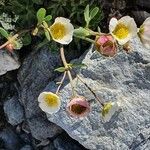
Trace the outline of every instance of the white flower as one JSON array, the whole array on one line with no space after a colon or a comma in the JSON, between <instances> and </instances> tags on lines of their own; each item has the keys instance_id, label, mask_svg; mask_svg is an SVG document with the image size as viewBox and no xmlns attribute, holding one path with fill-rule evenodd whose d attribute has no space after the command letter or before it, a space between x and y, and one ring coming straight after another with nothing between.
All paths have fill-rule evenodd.
<instances>
[{"instance_id":1,"label":"white flower","mask_svg":"<svg viewBox=\"0 0 150 150\"><path fill-rule=\"evenodd\" d=\"M122 18L118 20L115 18L113 18L110 20L109 27L110 32L115 39L117 40L120 45L124 45L126 43L132 38L137 35L137 26L134 20L134 19L129 16L126 16L122 17Z\"/></svg>"},{"instance_id":2,"label":"white flower","mask_svg":"<svg viewBox=\"0 0 150 150\"><path fill-rule=\"evenodd\" d=\"M139 30L138 36L139 34L140 39L144 46L148 49L150 49L150 17L148 17L141 26Z\"/></svg>"},{"instance_id":3,"label":"white flower","mask_svg":"<svg viewBox=\"0 0 150 150\"><path fill-rule=\"evenodd\" d=\"M118 112L118 110L120 106L119 102L115 101L116 102L111 102L105 103L102 110L102 114L104 122L108 122L114 114L117 110Z\"/></svg>"},{"instance_id":4,"label":"white flower","mask_svg":"<svg viewBox=\"0 0 150 150\"><path fill-rule=\"evenodd\" d=\"M51 27L50 25L50 32L53 39L55 41L62 44L69 44L72 40L74 29L73 25L70 22L70 20L62 17L57 17L55 20L55 21Z\"/></svg>"},{"instance_id":5,"label":"white flower","mask_svg":"<svg viewBox=\"0 0 150 150\"><path fill-rule=\"evenodd\" d=\"M51 92L42 92L39 96L38 98L39 106L43 111L50 114L58 112L60 108L61 104L61 102L58 96L55 94Z\"/></svg>"}]
</instances>

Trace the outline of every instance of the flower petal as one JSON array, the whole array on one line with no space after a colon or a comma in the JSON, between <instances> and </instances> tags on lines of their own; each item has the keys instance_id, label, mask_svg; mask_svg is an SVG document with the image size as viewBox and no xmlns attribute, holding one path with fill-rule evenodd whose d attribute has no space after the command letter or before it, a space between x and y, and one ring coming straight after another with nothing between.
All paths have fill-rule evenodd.
<instances>
[{"instance_id":1,"label":"flower petal","mask_svg":"<svg viewBox=\"0 0 150 150\"><path fill-rule=\"evenodd\" d=\"M119 20L118 21L115 27L117 28L118 26L118 29L110 30L113 37L117 40L120 45L123 45L129 41L129 40L137 35L137 29L138 31L137 26L134 20L134 19L129 16L125 16L123 17ZM123 33L121 32L123 29L120 29L121 27L125 29L124 30L127 28L128 30L128 32L126 31L127 32L123 31L128 35L126 36L122 36L119 34ZM117 33L115 33L120 35L118 35L118 36L113 33L114 30L116 32L117 30ZM114 22L117 22L114 20L113 18ZM112 24L110 21L110 25ZM120 36L122 37L117 37ZM118 30L119 32L118 34Z\"/></svg>"},{"instance_id":2,"label":"flower petal","mask_svg":"<svg viewBox=\"0 0 150 150\"><path fill-rule=\"evenodd\" d=\"M115 18L111 18L109 25L109 31L112 32L113 32L118 22L119 21Z\"/></svg>"},{"instance_id":3,"label":"flower petal","mask_svg":"<svg viewBox=\"0 0 150 150\"><path fill-rule=\"evenodd\" d=\"M63 38L61 39L54 39L56 42L67 45L68 44L72 41L73 37L72 39L72 35L68 35Z\"/></svg>"},{"instance_id":4,"label":"flower petal","mask_svg":"<svg viewBox=\"0 0 150 150\"><path fill-rule=\"evenodd\" d=\"M73 37L74 28L72 24L71 23L67 23L65 27L66 29L66 33L67 31L66 37L65 35L62 39L58 39L56 40L55 38L55 42L56 41L62 44L68 44L72 41Z\"/></svg>"},{"instance_id":5,"label":"flower petal","mask_svg":"<svg viewBox=\"0 0 150 150\"><path fill-rule=\"evenodd\" d=\"M39 103L39 107L45 112L50 114L55 113L58 111L59 111L61 104L61 102L58 96L55 94L51 92L43 92L39 95L38 99ZM47 97L48 95L49 97L48 98L52 98L52 100L53 101L58 105L49 105L49 103L47 103ZM51 99L48 99L50 100L51 100Z\"/></svg>"},{"instance_id":6,"label":"flower petal","mask_svg":"<svg viewBox=\"0 0 150 150\"><path fill-rule=\"evenodd\" d=\"M150 41L145 39L141 39L141 41L145 48L150 49Z\"/></svg>"},{"instance_id":7,"label":"flower petal","mask_svg":"<svg viewBox=\"0 0 150 150\"><path fill-rule=\"evenodd\" d=\"M65 23L70 23L70 20L66 18L62 17L57 17L55 20L55 24L56 22Z\"/></svg>"},{"instance_id":8,"label":"flower petal","mask_svg":"<svg viewBox=\"0 0 150 150\"><path fill-rule=\"evenodd\" d=\"M123 17L118 21L120 22L127 26L129 30L129 36L125 39L124 40L124 41L119 42L123 44L124 44L129 41L129 40L137 35L137 33L138 29L136 24L134 20L134 19L129 16L125 16Z\"/></svg>"},{"instance_id":9,"label":"flower petal","mask_svg":"<svg viewBox=\"0 0 150 150\"><path fill-rule=\"evenodd\" d=\"M147 47L145 48L150 49L150 17L148 17L141 26L139 30L138 34L142 43L143 43L144 47Z\"/></svg>"},{"instance_id":10,"label":"flower petal","mask_svg":"<svg viewBox=\"0 0 150 150\"><path fill-rule=\"evenodd\" d=\"M150 41L150 25L145 24L143 27L143 29L144 29L142 33L140 33L141 37L145 39Z\"/></svg>"},{"instance_id":11,"label":"flower petal","mask_svg":"<svg viewBox=\"0 0 150 150\"><path fill-rule=\"evenodd\" d=\"M104 111L105 107L108 107L107 111L106 109L106 113L107 114L103 115L103 118L104 122L108 122L114 114L117 110L118 112L118 110L120 106L118 102L109 102L105 104L103 109Z\"/></svg>"},{"instance_id":12,"label":"flower petal","mask_svg":"<svg viewBox=\"0 0 150 150\"><path fill-rule=\"evenodd\" d=\"M149 26L150 26L150 17L149 17L144 21L143 25L145 25L145 24Z\"/></svg>"},{"instance_id":13,"label":"flower petal","mask_svg":"<svg viewBox=\"0 0 150 150\"><path fill-rule=\"evenodd\" d=\"M73 25L70 23L70 20L62 17L57 17L55 20L54 24L51 26L50 27L50 32L53 39L55 41L62 44L69 44L72 40L74 29ZM57 26L56 28L54 27ZM59 27L58 25L59 23ZM59 34L60 32L60 36Z\"/></svg>"},{"instance_id":14,"label":"flower petal","mask_svg":"<svg viewBox=\"0 0 150 150\"><path fill-rule=\"evenodd\" d=\"M131 38L131 36L126 37L128 38L122 39L123 40L118 39L118 43L121 45L123 45L127 43Z\"/></svg>"}]
</instances>

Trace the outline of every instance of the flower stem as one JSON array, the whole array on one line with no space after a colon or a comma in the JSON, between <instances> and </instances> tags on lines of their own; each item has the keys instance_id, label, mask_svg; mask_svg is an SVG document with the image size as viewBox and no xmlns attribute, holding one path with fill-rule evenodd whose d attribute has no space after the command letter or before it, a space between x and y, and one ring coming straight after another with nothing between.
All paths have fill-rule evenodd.
<instances>
[{"instance_id":1,"label":"flower stem","mask_svg":"<svg viewBox=\"0 0 150 150\"><path fill-rule=\"evenodd\" d=\"M28 30L24 30L16 34L10 38L9 38L7 42L6 42L0 46L0 50L6 46L10 43L12 42L22 34L27 32L31 30L32 29L26 29Z\"/></svg>"},{"instance_id":2,"label":"flower stem","mask_svg":"<svg viewBox=\"0 0 150 150\"><path fill-rule=\"evenodd\" d=\"M99 98L95 93L83 80L78 74L77 77L89 90L94 96L99 103L100 103L103 107L104 105Z\"/></svg>"},{"instance_id":3,"label":"flower stem","mask_svg":"<svg viewBox=\"0 0 150 150\"><path fill-rule=\"evenodd\" d=\"M8 40L8 41L1 45L0 48L1 49L8 45L10 43L14 40L19 36L19 34L15 34L14 36L9 39Z\"/></svg>"},{"instance_id":4,"label":"flower stem","mask_svg":"<svg viewBox=\"0 0 150 150\"><path fill-rule=\"evenodd\" d=\"M60 49L61 58L65 68L70 81L72 92L73 97L75 97L76 94L74 89L72 76L70 71L68 67L68 62L67 64L66 59L64 53L64 49L62 46Z\"/></svg>"},{"instance_id":5,"label":"flower stem","mask_svg":"<svg viewBox=\"0 0 150 150\"><path fill-rule=\"evenodd\" d=\"M56 95L58 95L60 89L63 83L66 76L66 71L65 71L63 76L58 87L56 91Z\"/></svg>"},{"instance_id":6,"label":"flower stem","mask_svg":"<svg viewBox=\"0 0 150 150\"><path fill-rule=\"evenodd\" d=\"M97 36L101 36L103 33L96 32L88 28L87 30L89 31L91 35Z\"/></svg>"},{"instance_id":7,"label":"flower stem","mask_svg":"<svg viewBox=\"0 0 150 150\"><path fill-rule=\"evenodd\" d=\"M79 36L73 35L76 37L82 39L91 43L95 43L95 41L89 38L81 36Z\"/></svg>"}]
</instances>

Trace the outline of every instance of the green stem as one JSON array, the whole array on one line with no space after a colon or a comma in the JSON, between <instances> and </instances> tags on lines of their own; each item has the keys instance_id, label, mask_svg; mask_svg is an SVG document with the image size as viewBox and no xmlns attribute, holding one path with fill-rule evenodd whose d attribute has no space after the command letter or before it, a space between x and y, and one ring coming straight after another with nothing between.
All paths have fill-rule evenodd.
<instances>
[{"instance_id":1,"label":"green stem","mask_svg":"<svg viewBox=\"0 0 150 150\"><path fill-rule=\"evenodd\" d=\"M103 106L104 106L104 105L99 98L91 88L85 83L79 75L77 75L77 77L89 90L94 96L99 103Z\"/></svg>"},{"instance_id":2,"label":"green stem","mask_svg":"<svg viewBox=\"0 0 150 150\"><path fill-rule=\"evenodd\" d=\"M67 71L68 76L70 81L72 92L73 97L77 96L76 95L74 88L72 76L70 71L68 67L68 62L67 64L66 59L64 53L64 48L63 47L61 48L60 49L61 58L65 68Z\"/></svg>"},{"instance_id":3,"label":"green stem","mask_svg":"<svg viewBox=\"0 0 150 150\"><path fill-rule=\"evenodd\" d=\"M27 32L31 30L29 29L25 30L24 30L16 34L8 39L8 41L1 45L0 48L1 49L8 45L10 43L11 43L16 39L22 34Z\"/></svg>"},{"instance_id":4,"label":"green stem","mask_svg":"<svg viewBox=\"0 0 150 150\"><path fill-rule=\"evenodd\" d=\"M0 48L1 50L3 48L16 39L19 35L20 34L15 34L14 36L8 39L8 41L1 45Z\"/></svg>"},{"instance_id":5,"label":"green stem","mask_svg":"<svg viewBox=\"0 0 150 150\"><path fill-rule=\"evenodd\" d=\"M78 36L74 35L74 37L82 39L91 43L95 43L95 41L91 39L86 37Z\"/></svg>"},{"instance_id":6,"label":"green stem","mask_svg":"<svg viewBox=\"0 0 150 150\"><path fill-rule=\"evenodd\" d=\"M104 34L102 33L96 32L88 28L86 29L91 33L89 34L96 36L100 36Z\"/></svg>"},{"instance_id":7,"label":"green stem","mask_svg":"<svg viewBox=\"0 0 150 150\"><path fill-rule=\"evenodd\" d=\"M58 87L56 91L56 95L58 95L60 89L63 83L66 76L66 71L65 71L63 76Z\"/></svg>"}]
</instances>

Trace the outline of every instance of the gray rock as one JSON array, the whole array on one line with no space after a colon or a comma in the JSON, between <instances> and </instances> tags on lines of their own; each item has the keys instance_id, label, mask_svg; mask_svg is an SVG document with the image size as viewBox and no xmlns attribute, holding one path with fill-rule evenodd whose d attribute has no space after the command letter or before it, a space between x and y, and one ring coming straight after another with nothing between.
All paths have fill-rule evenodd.
<instances>
[{"instance_id":1,"label":"gray rock","mask_svg":"<svg viewBox=\"0 0 150 150\"><path fill-rule=\"evenodd\" d=\"M41 150L58 150L53 146L55 145L51 142Z\"/></svg>"},{"instance_id":2,"label":"gray rock","mask_svg":"<svg viewBox=\"0 0 150 150\"><path fill-rule=\"evenodd\" d=\"M33 149L30 145L26 145L24 146L19 150L33 150Z\"/></svg>"},{"instance_id":3,"label":"gray rock","mask_svg":"<svg viewBox=\"0 0 150 150\"><path fill-rule=\"evenodd\" d=\"M52 115L47 115L49 121L54 123L58 125L64 129L72 138L76 140L88 149L93 150L99 150L103 149L108 150L125 150L130 149L134 150L146 147L148 150L148 146L150 141L150 86L150 51L143 47L138 39L133 39L132 42L133 51L129 54L120 49L121 51L113 58L106 58L100 55L96 52L92 52L92 48L80 59L76 61L81 62L89 66L88 68L84 68L80 70L79 74L83 79L95 92L103 102L113 101L120 100L122 105L121 109L114 114L109 122L105 123L104 122L101 116L101 107L95 99L91 93L79 80L76 89L79 94L85 96L89 101L92 109L90 113L87 117L81 119L77 119L70 117L66 111L66 106L70 99L71 95L71 89L70 84L66 84L64 88L60 91L60 97L62 101L62 105L60 111ZM50 82L44 91L55 91L56 87L54 82ZM76 79L73 80L76 82Z\"/></svg>"},{"instance_id":4,"label":"gray rock","mask_svg":"<svg viewBox=\"0 0 150 150\"><path fill-rule=\"evenodd\" d=\"M75 141L72 139L66 134L61 134L61 135L57 137L54 141L54 145L57 150L85 150L85 148L81 146Z\"/></svg>"},{"instance_id":5,"label":"gray rock","mask_svg":"<svg viewBox=\"0 0 150 150\"><path fill-rule=\"evenodd\" d=\"M48 82L52 80L57 76L58 76L54 70L56 68L61 65L60 64L60 57L59 59L57 52L56 54L52 54L52 52L47 48L43 48L43 49L34 51L25 59L20 69L18 74L18 78L21 88L20 95L19 99L24 108L26 120L29 126L31 133L34 137L35 138L42 141L42 140L53 137L62 132L62 129L56 125L48 121L45 115L41 110L38 105L37 97L47 84Z\"/></svg>"},{"instance_id":6,"label":"gray rock","mask_svg":"<svg viewBox=\"0 0 150 150\"><path fill-rule=\"evenodd\" d=\"M4 111L8 119L8 122L13 125L17 125L21 123L24 119L24 112L23 108L18 100L16 96L15 96L9 100L7 100L4 104Z\"/></svg>"},{"instance_id":7,"label":"gray rock","mask_svg":"<svg viewBox=\"0 0 150 150\"><path fill-rule=\"evenodd\" d=\"M19 68L20 66L20 62L19 64L18 59L17 61L15 57L15 59L6 52L7 51L0 50L0 75L2 75L6 73L8 71L14 70Z\"/></svg>"},{"instance_id":8,"label":"gray rock","mask_svg":"<svg viewBox=\"0 0 150 150\"><path fill-rule=\"evenodd\" d=\"M26 143L28 145L32 145L33 137L32 138L31 134L24 133L19 135L20 139L24 142L22 143Z\"/></svg>"},{"instance_id":9,"label":"gray rock","mask_svg":"<svg viewBox=\"0 0 150 150\"><path fill-rule=\"evenodd\" d=\"M16 133L12 130L8 128L4 129L4 130L0 132L0 142L4 143L3 144L3 148L7 149L8 150L20 150L21 144L21 143Z\"/></svg>"}]
</instances>

